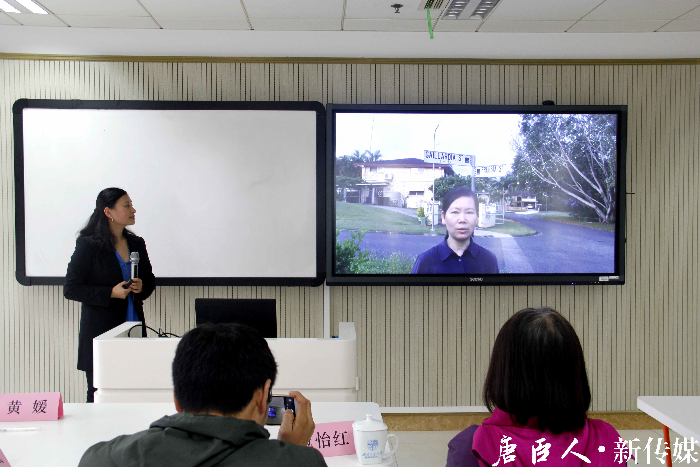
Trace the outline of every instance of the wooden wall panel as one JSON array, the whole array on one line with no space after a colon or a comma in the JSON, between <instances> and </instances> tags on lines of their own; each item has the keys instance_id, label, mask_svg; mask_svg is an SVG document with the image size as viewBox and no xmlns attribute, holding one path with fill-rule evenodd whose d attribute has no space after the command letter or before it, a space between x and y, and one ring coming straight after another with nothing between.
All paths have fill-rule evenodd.
<instances>
[{"instance_id":1,"label":"wooden wall panel","mask_svg":"<svg viewBox=\"0 0 700 467\"><path fill-rule=\"evenodd\" d=\"M637 395L687 395L700 393L700 349L697 338L700 327L697 310L700 273L698 266L700 147L700 93L698 65L609 64L549 65L486 64L242 63L99 62L2 59L0 63L0 299L0 352L0 391L61 391L67 402L82 401L85 388L83 374L75 369L80 305L63 299L61 286L21 287L14 278L15 262L12 103L19 98L185 100L317 100L324 103L538 104L548 98L560 104L628 104L626 286L408 287L331 287L331 333L335 334L341 321L354 321L358 332L360 398L388 406L457 406L481 404L481 389L495 335L504 321L521 307L549 305L559 310L573 323L583 343L593 394L593 411L635 410ZM180 335L194 325L194 299L198 297L241 297L276 298L278 306L278 333L284 337L319 337L323 335L323 287L159 287L145 305L149 324Z\"/></svg>"}]
</instances>

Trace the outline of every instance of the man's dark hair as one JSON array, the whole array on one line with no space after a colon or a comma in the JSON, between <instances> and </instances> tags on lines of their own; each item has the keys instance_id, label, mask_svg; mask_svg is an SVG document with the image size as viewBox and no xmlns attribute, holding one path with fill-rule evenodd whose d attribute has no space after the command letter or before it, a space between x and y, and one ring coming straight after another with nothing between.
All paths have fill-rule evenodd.
<instances>
[{"instance_id":1,"label":"man's dark hair","mask_svg":"<svg viewBox=\"0 0 700 467\"><path fill-rule=\"evenodd\" d=\"M172 366L174 394L182 410L191 413L218 412L224 415L233 415L244 409L252 399L255 391L263 386L269 378L274 386L277 372L277 365L265 339L253 328L239 324L218 324L204 323L183 335L177 347Z\"/></svg>"},{"instance_id":2,"label":"man's dark hair","mask_svg":"<svg viewBox=\"0 0 700 467\"><path fill-rule=\"evenodd\" d=\"M525 425L532 416L537 417L538 428L543 431L548 429L555 434L578 429L584 426L591 398L582 347L574 329L564 317L551 308L544 307L539 309L527 308L519 311L506 322L499 332L494 345L484 386L483 399L491 412L495 406L510 414L520 425Z\"/></svg>"}]
</instances>

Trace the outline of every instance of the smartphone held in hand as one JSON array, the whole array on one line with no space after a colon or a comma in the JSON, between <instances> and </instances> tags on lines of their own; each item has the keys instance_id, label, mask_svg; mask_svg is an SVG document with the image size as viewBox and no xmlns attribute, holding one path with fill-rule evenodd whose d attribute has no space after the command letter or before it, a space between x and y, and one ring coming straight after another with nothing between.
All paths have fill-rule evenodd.
<instances>
[{"instance_id":1,"label":"smartphone held in hand","mask_svg":"<svg viewBox=\"0 0 700 467\"><path fill-rule=\"evenodd\" d=\"M297 412L298 404L294 398L289 396L273 395L270 404L268 411L267 425L281 425L282 421L283 415L287 409L291 409L295 417Z\"/></svg>"}]
</instances>

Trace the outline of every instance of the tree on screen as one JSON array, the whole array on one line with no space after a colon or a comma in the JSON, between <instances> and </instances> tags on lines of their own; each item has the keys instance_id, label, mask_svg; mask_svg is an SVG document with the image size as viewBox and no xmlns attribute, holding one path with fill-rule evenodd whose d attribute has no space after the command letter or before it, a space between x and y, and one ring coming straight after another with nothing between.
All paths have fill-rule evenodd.
<instances>
[{"instance_id":1,"label":"tree on screen","mask_svg":"<svg viewBox=\"0 0 700 467\"><path fill-rule=\"evenodd\" d=\"M359 150L355 150L352 154L336 157L335 168L335 183L342 193L340 198L344 200L346 199L348 188L355 188L358 184L362 182L362 168L357 166L358 163L374 162L379 160L382 156L380 149L374 152L366 150L361 154Z\"/></svg>"},{"instance_id":2,"label":"tree on screen","mask_svg":"<svg viewBox=\"0 0 700 467\"><path fill-rule=\"evenodd\" d=\"M616 119L615 115L593 114L584 115L578 114L567 115L557 114L527 114L522 116L519 136L512 142L516 153L512 169L520 179L528 180L528 184L548 187L560 190L583 205L593 210L601 222L613 222L615 215L616 181Z\"/></svg>"},{"instance_id":3,"label":"tree on screen","mask_svg":"<svg viewBox=\"0 0 700 467\"><path fill-rule=\"evenodd\" d=\"M458 174L448 175L436 179L435 182L436 190L434 191L436 200L441 201L448 192L455 188L463 186L471 189L471 176L465 176ZM476 179L475 186L477 192L481 193L486 192L490 192L490 179L480 177ZM433 186L431 185L428 190L433 191Z\"/></svg>"},{"instance_id":4,"label":"tree on screen","mask_svg":"<svg viewBox=\"0 0 700 467\"><path fill-rule=\"evenodd\" d=\"M345 155L336 158L335 167L335 183L337 187L341 189L342 194L341 199L345 201L348 188L356 187L357 184L362 182L361 173L362 175L362 168L355 165L361 162L366 162L367 160L364 154L360 154L359 150L355 150L351 155Z\"/></svg>"},{"instance_id":5,"label":"tree on screen","mask_svg":"<svg viewBox=\"0 0 700 467\"><path fill-rule=\"evenodd\" d=\"M370 150L365 150L363 156L367 158L367 160L372 162L377 161L382 157L380 150L373 152Z\"/></svg>"},{"instance_id":6,"label":"tree on screen","mask_svg":"<svg viewBox=\"0 0 700 467\"><path fill-rule=\"evenodd\" d=\"M505 182L501 179L494 178L489 180L488 192L489 194L489 200L494 203L503 200L505 194L506 188Z\"/></svg>"}]
</instances>

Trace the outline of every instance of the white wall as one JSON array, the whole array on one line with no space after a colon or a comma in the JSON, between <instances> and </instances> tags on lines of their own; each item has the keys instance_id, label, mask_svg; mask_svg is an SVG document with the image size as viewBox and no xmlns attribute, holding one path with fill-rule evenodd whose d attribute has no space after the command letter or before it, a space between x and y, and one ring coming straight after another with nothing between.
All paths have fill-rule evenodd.
<instances>
[{"instance_id":1,"label":"white wall","mask_svg":"<svg viewBox=\"0 0 700 467\"><path fill-rule=\"evenodd\" d=\"M0 330L0 391L61 391L68 402L81 401L84 382L75 365L79 304L64 300L59 287L21 287L14 279L14 202L11 104L19 97L38 98L220 100L313 100L342 103L534 104L550 98L560 104L627 104L629 109L627 160L627 229L626 284L622 286L438 287L333 287L330 292L332 334L340 321L353 321L357 328L361 400L372 400L383 406L478 406L488 359L497 330L512 313L526 306L549 305L561 311L572 322L582 341L593 393L593 410L635 410L637 395L687 395L700 393L699 297L700 165L700 65L641 65L592 63L584 65L362 64L92 62L35 60L1 60L0 65ZM277 298L280 337L322 337L323 289L302 287L160 287L146 303L148 322L178 334L193 326L195 297L248 297Z\"/></svg>"},{"instance_id":2,"label":"white wall","mask_svg":"<svg viewBox=\"0 0 700 467\"><path fill-rule=\"evenodd\" d=\"M697 58L700 47L700 32L671 33L667 32L598 34L578 33L527 33L449 32L437 29L432 40L427 31L418 32L306 31L252 31L194 30L182 31L162 29L137 30L15 26L0 26L0 53L87 55L202 57L314 57L385 58L401 57L405 59L427 58L436 59L539 59L646 59ZM457 22L443 21L438 25L453 24Z\"/></svg>"}]
</instances>

